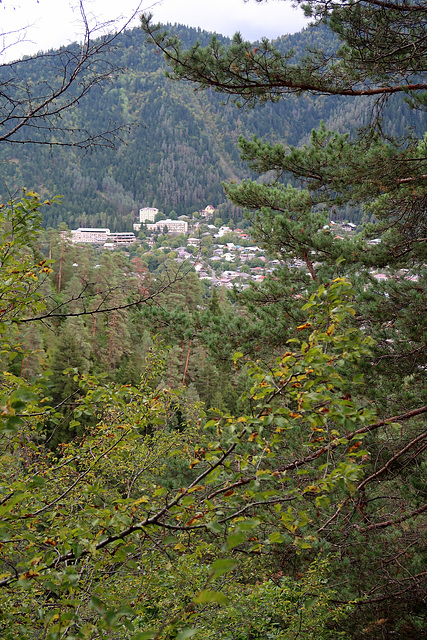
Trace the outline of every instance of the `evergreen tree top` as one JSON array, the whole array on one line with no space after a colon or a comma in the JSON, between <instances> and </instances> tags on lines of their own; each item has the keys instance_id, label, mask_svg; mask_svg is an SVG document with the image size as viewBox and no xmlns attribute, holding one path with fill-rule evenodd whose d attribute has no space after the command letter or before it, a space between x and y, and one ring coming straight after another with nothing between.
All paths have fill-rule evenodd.
<instances>
[{"instance_id":1,"label":"evergreen tree top","mask_svg":"<svg viewBox=\"0 0 427 640\"><path fill-rule=\"evenodd\" d=\"M317 94L356 96L379 96L384 97L403 92L412 94L414 100L423 101L417 94L427 89L427 84L421 75L426 72L427 45L424 32L427 19L427 9L424 2L386 2L371 0L362 4L354 1L339 3L319 2L313 0L303 4L307 15L312 16L317 24L326 24L342 43L333 53L317 47L308 48L300 59L296 60L292 49L283 52L281 47L265 38L255 44L243 40L240 34L236 33L230 46L225 46L215 34L207 46L202 47L198 41L187 50L183 50L179 37L171 36L158 25L150 25L151 15L142 16L142 26L151 39L164 53L171 70L171 77L198 83L201 88L212 87L218 91L233 96L251 106L259 102L274 101L287 94L299 94L306 91Z\"/></svg>"}]
</instances>

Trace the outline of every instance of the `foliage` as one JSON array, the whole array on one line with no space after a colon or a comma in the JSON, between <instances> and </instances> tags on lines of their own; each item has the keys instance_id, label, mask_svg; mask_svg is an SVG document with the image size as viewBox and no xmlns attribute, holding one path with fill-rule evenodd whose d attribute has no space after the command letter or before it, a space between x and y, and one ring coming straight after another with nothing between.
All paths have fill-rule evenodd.
<instances>
[{"instance_id":1,"label":"foliage","mask_svg":"<svg viewBox=\"0 0 427 640\"><path fill-rule=\"evenodd\" d=\"M425 352L423 318L424 314L423 292L425 285L425 226L421 212L425 199L425 140L410 140L404 147L391 143L384 143L375 136L368 140L352 141L346 136L328 131L322 126L319 131L313 132L310 145L288 150L282 145L271 146L258 140L241 141L243 156L258 171L286 172L299 177L306 189L296 189L279 181L268 185L252 181L228 185L225 190L235 203L259 210L254 217L255 236L262 246L287 263L282 275L281 294L286 302L296 293L304 296L304 291L341 273L355 280L359 293L358 311L361 323L368 322L378 345L375 354L376 375L385 371L389 381L394 385L402 375L422 374ZM328 211L346 202L365 202L367 212L375 212L375 222L365 226L364 235L338 237L334 226L328 224ZM292 266L295 259L303 261L307 268L306 275ZM385 272L380 285L375 274ZM393 360L400 363L396 371L393 366Z\"/></svg>"},{"instance_id":2,"label":"foliage","mask_svg":"<svg viewBox=\"0 0 427 640\"><path fill-rule=\"evenodd\" d=\"M216 638L220 632L222 637L226 639L245 640L268 637L273 639L290 640L300 635L309 640L346 638L346 633L338 630L338 625L352 610L352 606L336 607L331 600L337 596L330 589L324 590L329 577L329 566L327 561L315 561L298 581L279 574L255 585L244 585L239 580L229 581L222 586L229 599L229 604L218 610L215 619L211 623L213 627L212 631L204 625L201 638ZM251 569L251 561L246 561L245 571L249 573Z\"/></svg>"},{"instance_id":3,"label":"foliage","mask_svg":"<svg viewBox=\"0 0 427 640\"><path fill-rule=\"evenodd\" d=\"M343 397L351 382L345 370L369 348L370 338L346 326L352 311L353 290L348 282L339 278L313 295L305 309L309 320L298 328L302 337L267 371L256 362L246 364L249 388L244 401L247 411L236 416L220 411L201 428L205 418L197 404L192 411L184 394L158 385L165 367L164 353L149 351L139 386L121 386L72 369L68 370L79 390L78 400L72 404L70 428L85 426L82 434L49 450L47 422L60 424L64 416L51 401L45 377L29 383L6 372L2 375L1 454L1 635L5 638L111 638L188 637L193 627L204 638L218 630L217 606L222 605L231 630L242 614L243 600L237 598L239 592L258 606L257 630L285 638L302 623L309 634L315 628L330 637L342 614L331 605L332 594L325 581L325 565L312 566L297 582L290 579L275 587L270 557L283 549L298 552L318 546L315 523L328 520L338 501L349 499L362 476L366 451L359 447L364 435L378 428L373 411ZM35 212L27 220L37 219L35 196L28 195L28 207ZM13 251L17 264L24 251L18 242ZM180 428L176 428L177 410L187 417ZM260 571L266 575L260 584L252 580ZM275 603L268 602L273 591L281 595ZM18 269L10 277L19 282L22 272ZM241 352L234 355L236 366L242 359ZM5 319L8 326L20 317ZM37 299L37 289L29 296Z\"/></svg>"},{"instance_id":4,"label":"foliage","mask_svg":"<svg viewBox=\"0 0 427 640\"><path fill-rule=\"evenodd\" d=\"M351 638L418 637L425 626L425 551L418 535L425 516L425 407L422 403L425 341L423 330L425 259L425 141L411 134L404 139L386 138L378 126L367 136L343 135L322 124L300 148L265 142L269 126L254 127L257 138L240 143L245 161L263 178L225 187L235 203L253 209L258 242L284 263L262 286L205 299L195 274L180 267L161 250L127 261L120 252L102 255L69 244L64 235L50 231L41 239L39 198L32 192L2 208L2 335L0 499L0 626L2 638L91 638L241 638ZM250 70L264 55L270 74L284 63L288 80L304 79L316 63L317 89L344 92L407 90L422 70L422 55L410 60L400 50L379 47L379 36L387 27L392 45L410 38L421 55L424 39L416 40L423 9L418 3L387 6L375 3L310 4L343 41L337 55L324 27L308 36L321 44L302 61L265 41L251 56L246 44L235 38L229 51L217 43L193 49L197 64L215 49L220 67L231 51ZM153 60L130 45L125 51L132 70L142 56L161 96L145 112L157 116L163 106L169 132L188 143L190 130L181 125L193 104L185 99L173 120ZM362 236L337 238L329 222L332 207L363 207L371 219ZM129 118L133 95L125 90L142 80L135 75L112 89L110 112ZM102 191L115 206L131 207L116 175L102 181ZM76 167L76 178L88 194L96 192L99 167L107 166L102 153L88 174ZM197 95L203 117L214 122L214 99ZM151 130L144 151L153 173L157 151ZM174 162L169 149L163 175L171 176ZM223 135L222 150L229 151L237 137ZM256 88L253 102L270 97ZM133 184L150 183L132 173ZM130 168L120 154L120 172ZM156 326L167 345L153 335ZM231 157L222 153L220 167ZM421 92L410 99L422 103Z\"/></svg>"},{"instance_id":5,"label":"foliage","mask_svg":"<svg viewBox=\"0 0 427 640\"><path fill-rule=\"evenodd\" d=\"M291 110L295 95L320 95L343 96L342 109L347 110L346 96L354 97L354 112L371 111L358 132L339 121L317 125L311 136L293 147L286 135L277 143L278 128L271 127L272 142L258 134L250 139L240 137L241 158L258 174L257 179L233 180L224 187L233 204L246 208L255 230L255 239L284 265L262 284L233 294L240 312L220 318L222 337L217 342L225 352L238 336L244 353L256 355L274 371L273 358L305 323L302 310L317 290L344 276L354 283L356 314L348 325L374 337L371 354L346 367L354 374L365 373L365 383L347 389L342 396L376 408L382 419L398 413L407 423L398 431L371 432L365 443L373 455L365 461L364 476L356 482L355 498L344 498L319 528L327 547L340 549L340 561L333 564L334 581L344 603L362 595L360 616L355 609L345 627L353 638L399 636L413 638L426 623L420 612L426 592L421 567L426 554L423 546L419 554L409 551L425 521L425 499L424 484L425 462L425 405L426 333L425 319L426 237L425 228L426 174L425 120L421 114L425 101L425 32L426 8L424 2L323 2L315 0L303 3L307 13L340 43L335 47L332 39L310 43L305 52L265 39L255 44L243 41L239 33L227 45L214 35L208 45L197 41L189 47L143 17L143 27L150 40L164 53L173 78L197 83L200 88L222 92L244 106L280 101ZM386 125L386 109L405 102L410 106L422 126L417 132L407 127L398 134ZM336 221L340 211L357 208L366 220L362 234L341 235ZM288 572L292 567L292 558L283 560ZM408 581L399 572L404 567ZM386 574L392 565L393 578Z\"/></svg>"},{"instance_id":6,"label":"foliage","mask_svg":"<svg viewBox=\"0 0 427 640\"><path fill-rule=\"evenodd\" d=\"M43 286L46 281L48 274L52 272L48 261L42 260L36 264L33 257L32 246L41 227L41 222L39 212L40 203L33 192L24 192L23 198L17 201L11 199L7 205L2 205L2 209L7 208L7 215L2 214L1 223L1 244L0 265L2 273L2 278L0 295L2 302L2 306L0 319L3 323L12 321L17 317L22 316L23 312L37 312L43 305ZM43 205L50 205L50 201L45 201Z\"/></svg>"},{"instance_id":7,"label":"foliage","mask_svg":"<svg viewBox=\"0 0 427 640\"><path fill-rule=\"evenodd\" d=\"M328 2L309 0L302 3L307 13L326 25L341 41L341 46L331 51L324 47L307 47L304 55L297 57L292 47L284 51L266 38L255 44L243 41L240 33L236 33L231 43L226 47L215 34L204 48L198 40L187 50L183 50L179 36L171 36L158 25L150 24L151 14L142 16L142 27L153 42L163 51L172 70L172 77L198 83L203 88L211 87L220 92L239 97L247 104L253 105L259 102L276 101L285 95L305 93L351 96L368 96L389 95L401 92L414 93L414 100L420 102L416 92L427 89L427 85L420 76L425 70L425 46L423 31L426 18L426 9L423 3L390 1L385 9L381 3Z\"/></svg>"}]
</instances>

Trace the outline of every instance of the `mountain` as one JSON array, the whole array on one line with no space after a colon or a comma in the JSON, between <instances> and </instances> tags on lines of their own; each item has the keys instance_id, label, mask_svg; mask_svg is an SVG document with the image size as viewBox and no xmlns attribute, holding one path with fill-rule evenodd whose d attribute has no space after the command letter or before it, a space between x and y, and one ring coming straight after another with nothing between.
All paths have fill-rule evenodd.
<instances>
[{"instance_id":1,"label":"mountain","mask_svg":"<svg viewBox=\"0 0 427 640\"><path fill-rule=\"evenodd\" d=\"M56 227L64 222L71 228L82 226L108 226L113 231L129 230L141 206L155 206L165 213L188 214L212 204L224 221L241 218L243 212L226 201L221 182L249 177L251 173L240 161L237 143L240 134L249 137L255 135L270 141L281 141L296 146L307 140L308 133L323 120L331 127L346 131L363 125L373 106L372 100L354 103L351 98L295 96L253 110L237 108L212 91L199 91L192 85L173 82L165 77L166 64L159 52L145 42L145 34L138 28L120 34L115 51L109 53L110 61L123 71L91 91L78 105L63 116L65 126L86 128L90 131L101 131L109 126L128 124L130 128L117 148L97 148L86 154L72 148L3 144L0 151L3 179L0 188L2 198L22 187L37 191L44 196L62 195L62 205L52 207L44 220L44 225ZM307 46L331 48L337 45L325 29L315 28L279 38L280 46L301 55ZM383 124L392 135L400 135L407 126L422 128L421 116L410 111L402 100L395 98L387 107ZM203 44L209 40L210 33L178 25L168 25L188 47L198 39ZM48 81L56 71L45 61L36 60L26 66L29 81Z\"/></svg>"}]
</instances>

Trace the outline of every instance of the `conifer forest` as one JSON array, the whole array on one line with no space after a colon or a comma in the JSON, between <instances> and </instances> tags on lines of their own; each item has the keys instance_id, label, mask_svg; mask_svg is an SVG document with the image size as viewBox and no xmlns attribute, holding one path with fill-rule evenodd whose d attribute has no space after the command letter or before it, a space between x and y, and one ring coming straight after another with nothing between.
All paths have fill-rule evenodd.
<instances>
[{"instance_id":1,"label":"conifer forest","mask_svg":"<svg viewBox=\"0 0 427 640\"><path fill-rule=\"evenodd\" d=\"M144 13L137 28L103 34L91 29L82 1L83 42L0 64L0 639L5 640L418 640L427 637L427 294L427 1L423 0L308 0L301 4L312 25L297 34L253 43L175 24L159 25Z\"/></svg>"}]
</instances>

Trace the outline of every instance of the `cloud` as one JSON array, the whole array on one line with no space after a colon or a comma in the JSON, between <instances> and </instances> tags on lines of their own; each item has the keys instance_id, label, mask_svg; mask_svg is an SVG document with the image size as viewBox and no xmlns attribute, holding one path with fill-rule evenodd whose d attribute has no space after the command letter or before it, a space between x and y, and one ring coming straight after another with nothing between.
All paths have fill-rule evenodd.
<instances>
[{"instance_id":1,"label":"cloud","mask_svg":"<svg viewBox=\"0 0 427 640\"><path fill-rule=\"evenodd\" d=\"M293 9L290 3L285 0L271 0L259 4L252 0L165 0L143 0L140 11L151 11L154 15L154 20L161 22L179 23L231 36L239 30L245 39L256 40L264 36L273 38L302 29L306 23L301 10ZM3 44L4 53L3 60L12 59L57 47L79 39L81 35L81 22L79 27L79 12L77 0L19 0L14 3L0 3L0 58ZM91 0L83 0L87 14L102 23L117 18L120 12L123 24L135 10L139 0ZM8 38L1 38L2 33L14 31ZM15 43L14 47L6 48L10 43ZM139 23L135 20L132 27Z\"/></svg>"},{"instance_id":2,"label":"cloud","mask_svg":"<svg viewBox=\"0 0 427 640\"><path fill-rule=\"evenodd\" d=\"M259 39L263 36L274 38L287 33L291 33L301 30L307 23L301 10L293 8L290 3L279 0L259 4L253 0L246 2L242 0L194 0L161 0L153 5L152 11L156 21L165 22L175 22L193 26L199 26L204 29L217 32L229 36L233 35L236 31L240 31L244 38L251 40Z\"/></svg>"}]
</instances>

